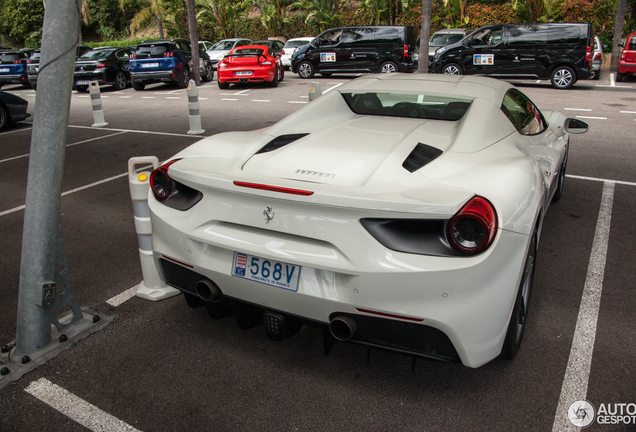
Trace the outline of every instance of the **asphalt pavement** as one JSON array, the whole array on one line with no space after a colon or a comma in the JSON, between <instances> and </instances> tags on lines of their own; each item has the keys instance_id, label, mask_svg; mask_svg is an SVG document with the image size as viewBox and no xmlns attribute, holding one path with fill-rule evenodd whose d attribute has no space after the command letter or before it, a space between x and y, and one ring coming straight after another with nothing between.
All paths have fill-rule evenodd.
<instances>
[{"instance_id":1,"label":"asphalt pavement","mask_svg":"<svg viewBox=\"0 0 636 432\"><path fill-rule=\"evenodd\" d=\"M115 307L106 301L137 285L142 279L127 178L127 160L134 156L156 155L162 161L201 138L188 134L188 113L186 92L163 84L148 86L145 91L101 89L106 128L94 128L89 95L73 92L61 202L62 222L71 276L81 305L115 317L114 323L0 391L0 431L83 431L92 420L106 431L138 429L142 431L309 430L531 431L560 430L569 406L559 402L571 389L586 385L586 399L596 407L635 403L636 326L633 310L636 298L633 270L636 259L636 235L632 227L636 206L636 149L633 134L636 118L636 79L614 84L606 72L600 81L579 82L569 91L554 90L545 82L514 81L543 110L557 110L590 123L589 133L572 137L564 195L547 213L541 235L529 321L519 355L512 361L496 360L478 369L418 360L412 373L411 357L373 350L367 366L367 349L350 344L338 343L329 356L324 356L321 331L306 327L297 335L280 343L267 339L262 326L241 332L232 318L212 320L204 309L189 309L182 295L155 303L134 297ZM15 339L21 244L31 127L28 120L0 135L0 324L0 346ZM320 82L324 92L352 79L342 75L303 81L289 72L278 89L255 85L219 90L214 82L199 88L204 136L232 130L253 130L268 127L306 104L311 80ZM571 352L590 352L590 371L569 376ZM631 424L591 425L588 431L636 430L633 420ZM2 88L29 100L32 114L36 93L17 86ZM593 317L594 332L580 333L578 317ZM605 245L606 255L601 271L589 269ZM598 297L597 315L588 300ZM609 217L608 223L599 223L599 215Z\"/></svg>"}]
</instances>

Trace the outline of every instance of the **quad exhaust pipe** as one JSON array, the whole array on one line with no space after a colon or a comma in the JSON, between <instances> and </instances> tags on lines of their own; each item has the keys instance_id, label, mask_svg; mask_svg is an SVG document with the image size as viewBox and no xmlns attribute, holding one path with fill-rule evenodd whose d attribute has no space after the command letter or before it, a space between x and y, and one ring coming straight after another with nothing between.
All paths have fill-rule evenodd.
<instances>
[{"instance_id":1,"label":"quad exhaust pipe","mask_svg":"<svg viewBox=\"0 0 636 432\"><path fill-rule=\"evenodd\" d=\"M355 334L358 329L358 325L356 321L352 318L348 316L344 315L335 316L330 322L329 327L330 331L334 338L340 341L348 341Z\"/></svg>"},{"instance_id":2,"label":"quad exhaust pipe","mask_svg":"<svg viewBox=\"0 0 636 432\"><path fill-rule=\"evenodd\" d=\"M196 282L195 289L199 297L203 300L207 302L211 301L216 302L221 300L223 296L221 289L212 281L206 278L204 278Z\"/></svg>"}]
</instances>

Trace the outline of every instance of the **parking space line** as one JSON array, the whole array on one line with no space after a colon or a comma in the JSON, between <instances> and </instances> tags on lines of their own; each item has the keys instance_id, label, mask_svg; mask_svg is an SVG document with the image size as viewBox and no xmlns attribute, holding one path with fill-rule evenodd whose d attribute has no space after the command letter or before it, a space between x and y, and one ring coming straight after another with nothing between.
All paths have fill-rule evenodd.
<instances>
[{"instance_id":1,"label":"parking space line","mask_svg":"<svg viewBox=\"0 0 636 432\"><path fill-rule=\"evenodd\" d=\"M590 112L593 110L589 109L575 108L564 108L564 110L573 111L581 111Z\"/></svg>"},{"instance_id":2,"label":"parking space line","mask_svg":"<svg viewBox=\"0 0 636 432\"><path fill-rule=\"evenodd\" d=\"M236 99L235 99L224 98L220 100L224 101L237 101L240 99Z\"/></svg>"},{"instance_id":3,"label":"parking space line","mask_svg":"<svg viewBox=\"0 0 636 432\"><path fill-rule=\"evenodd\" d=\"M79 142L67 144L66 147L74 146L77 145L93 141L118 135L125 133L127 132L125 131L121 132L119 132L112 134L102 136L85 140ZM0 163L6 162L22 158L29 157L30 153L26 154L25 154L1 160L0 159Z\"/></svg>"},{"instance_id":4,"label":"parking space line","mask_svg":"<svg viewBox=\"0 0 636 432\"><path fill-rule=\"evenodd\" d=\"M608 118L606 117L600 117L582 116L576 116L577 118L588 119L594 119L605 120Z\"/></svg>"},{"instance_id":5,"label":"parking space line","mask_svg":"<svg viewBox=\"0 0 636 432\"><path fill-rule=\"evenodd\" d=\"M262 102L267 103L272 101L270 100L252 100L252 102Z\"/></svg>"},{"instance_id":6,"label":"parking space line","mask_svg":"<svg viewBox=\"0 0 636 432\"><path fill-rule=\"evenodd\" d=\"M90 430L96 432L140 432L133 427L119 419L89 403L43 377L38 380L30 383L24 390L25 391L57 411Z\"/></svg>"},{"instance_id":7,"label":"parking space line","mask_svg":"<svg viewBox=\"0 0 636 432\"><path fill-rule=\"evenodd\" d=\"M636 186L636 182L621 181L619 180L604 179L592 177L581 176L566 174L566 177L571 178L591 181L602 182L606 183L606 182L623 185L632 186Z\"/></svg>"},{"instance_id":8,"label":"parking space line","mask_svg":"<svg viewBox=\"0 0 636 432\"><path fill-rule=\"evenodd\" d=\"M135 285L135 286L117 295L106 301L109 304L114 307L117 307L135 296L139 285Z\"/></svg>"},{"instance_id":9,"label":"parking space line","mask_svg":"<svg viewBox=\"0 0 636 432\"><path fill-rule=\"evenodd\" d=\"M326 90L322 92L324 94L344 84L345 83L340 83L338 84L333 86Z\"/></svg>"},{"instance_id":10,"label":"parking space line","mask_svg":"<svg viewBox=\"0 0 636 432\"><path fill-rule=\"evenodd\" d=\"M610 86L615 86L615 75L614 73L610 73Z\"/></svg>"},{"instance_id":11,"label":"parking space line","mask_svg":"<svg viewBox=\"0 0 636 432\"><path fill-rule=\"evenodd\" d=\"M132 96L118 96L118 98L132 98Z\"/></svg>"},{"instance_id":12,"label":"parking space line","mask_svg":"<svg viewBox=\"0 0 636 432\"><path fill-rule=\"evenodd\" d=\"M192 138L201 138L196 136L184 134L171 133L165 132L154 131L138 130L127 129L109 128L99 128L100 130L105 131L112 131L125 132L145 134L151 134L167 136L174 136ZM95 128L88 126L72 125L68 125L69 128L74 128L95 130Z\"/></svg>"},{"instance_id":13,"label":"parking space line","mask_svg":"<svg viewBox=\"0 0 636 432\"><path fill-rule=\"evenodd\" d=\"M141 99L154 99L157 97L154 97L142 96Z\"/></svg>"},{"instance_id":14,"label":"parking space line","mask_svg":"<svg viewBox=\"0 0 636 432\"><path fill-rule=\"evenodd\" d=\"M615 186L614 182L605 182L601 202L597 223L585 284L568 362L553 425L552 431L579 430L568 419L568 408L574 401L586 400L600 305L609 238L611 218Z\"/></svg>"},{"instance_id":15,"label":"parking space line","mask_svg":"<svg viewBox=\"0 0 636 432\"><path fill-rule=\"evenodd\" d=\"M180 99L180 97L165 97L165 99L169 99L176 100Z\"/></svg>"},{"instance_id":16,"label":"parking space line","mask_svg":"<svg viewBox=\"0 0 636 432\"><path fill-rule=\"evenodd\" d=\"M627 114L636 114L636 111L620 111L620 113Z\"/></svg>"},{"instance_id":17,"label":"parking space line","mask_svg":"<svg viewBox=\"0 0 636 432\"><path fill-rule=\"evenodd\" d=\"M32 127L28 127L30 128L19 129L11 131L0 133L0 136L6 135L14 133L16 133L24 131L28 131L32 130Z\"/></svg>"},{"instance_id":18,"label":"parking space line","mask_svg":"<svg viewBox=\"0 0 636 432\"><path fill-rule=\"evenodd\" d=\"M288 103L295 104L293 103L300 104L306 104L309 102L305 101L290 101L286 102Z\"/></svg>"}]
</instances>

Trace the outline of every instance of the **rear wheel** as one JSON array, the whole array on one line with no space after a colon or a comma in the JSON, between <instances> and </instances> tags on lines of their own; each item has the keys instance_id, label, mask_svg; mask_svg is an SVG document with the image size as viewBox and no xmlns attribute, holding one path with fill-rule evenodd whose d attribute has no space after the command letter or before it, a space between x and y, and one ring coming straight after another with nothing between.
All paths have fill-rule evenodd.
<instances>
[{"instance_id":1,"label":"rear wheel","mask_svg":"<svg viewBox=\"0 0 636 432\"><path fill-rule=\"evenodd\" d=\"M118 71L115 76L115 80L113 86L114 90L121 90L125 89L127 85L127 80L128 82L126 75L123 71Z\"/></svg>"},{"instance_id":2,"label":"rear wheel","mask_svg":"<svg viewBox=\"0 0 636 432\"><path fill-rule=\"evenodd\" d=\"M230 85L230 84L225 82L221 82L220 80L217 81L219 89L228 89Z\"/></svg>"},{"instance_id":3,"label":"rear wheel","mask_svg":"<svg viewBox=\"0 0 636 432\"><path fill-rule=\"evenodd\" d=\"M624 77L624 74L619 72L617 72L616 77L616 82L622 82Z\"/></svg>"},{"instance_id":4,"label":"rear wheel","mask_svg":"<svg viewBox=\"0 0 636 432\"><path fill-rule=\"evenodd\" d=\"M9 116L8 111L4 106L0 104L0 130L2 130L9 126L10 121L10 117Z\"/></svg>"},{"instance_id":5,"label":"rear wheel","mask_svg":"<svg viewBox=\"0 0 636 432\"><path fill-rule=\"evenodd\" d=\"M145 86L146 85L141 83L135 82L133 79L132 84L132 86L135 91L140 91L144 90Z\"/></svg>"},{"instance_id":6,"label":"rear wheel","mask_svg":"<svg viewBox=\"0 0 636 432\"><path fill-rule=\"evenodd\" d=\"M313 66L310 62L304 61L299 64L298 69L298 73L301 78L311 78L315 75L315 70Z\"/></svg>"},{"instance_id":7,"label":"rear wheel","mask_svg":"<svg viewBox=\"0 0 636 432\"><path fill-rule=\"evenodd\" d=\"M444 67L442 73L445 74L458 75L462 75L463 73L462 69L460 65L455 63L450 63Z\"/></svg>"},{"instance_id":8,"label":"rear wheel","mask_svg":"<svg viewBox=\"0 0 636 432\"><path fill-rule=\"evenodd\" d=\"M177 83L177 87L180 88L186 88L189 84L190 76L190 72L188 68L184 66L181 77Z\"/></svg>"},{"instance_id":9,"label":"rear wheel","mask_svg":"<svg viewBox=\"0 0 636 432\"><path fill-rule=\"evenodd\" d=\"M386 61L381 65L380 72L383 73L395 73L399 71L397 64L391 61Z\"/></svg>"},{"instance_id":10,"label":"rear wheel","mask_svg":"<svg viewBox=\"0 0 636 432\"><path fill-rule=\"evenodd\" d=\"M81 93L86 92L88 90L88 86L86 85L77 85L73 88L77 91Z\"/></svg>"},{"instance_id":11,"label":"rear wheel","mask_svg":"<svg viewBox=\"0 0 636 432\"><path fill-rule=\"evenodd\" d=\"M205 72L203 76L202 75L202 80L206 82L212 81L214 77L214 72L212 67L210 64L207 64L206 68L205 66Z\"/></svg>"},{"instance_id":12,"label":"rear wheel","mask_svg":"<svg viewBox=\"0 0 636 432\"><path fill-rule=\"evenodd\" d=\"M565 176L566 171L568 154L568 150L566 150L562 166L558 174L558 181L555 192L552 199L552 202L556 202L559 201L563 193Z\"/></svg>"},{"instance_id":13,"label":"rear wheel","mask_svg":"<svg viewBox=\"0 0 636 432\"><path fill-rule=\"evenodd\" d=\"M284 67L281 66L280 75L279 82L282 81L283 81L284 77Z\"/></svg>"},{"instance_id":14,"label":"rear wheel","mask_svg":"<svg viewBox=\"0 0 636 432\"><path fill-rule=\"evenodd\" d=\"M278 85L280 72L277 66L276 68L276 72L275 70L274 79L268 84L272 87L277 87Z\"/></svg>"},{"instance_id":15,"label":"rear wheel","mask_svg":"<svg viewBox=\"0 0 636 432\"><path fill-rule=\"evenodd\" d=\"M593 79L594 80L599 80L600 78L601 73L600 68L596 73Z\"/></svg>"},{"instance_id":16,"label":"rear wheel","mask_svg":"<svg viewBox=\"0 0 636 432\"><path fill-rule=\"evenodd\" d=\"M576 77L574 71L570 67L566 66L558 66L553 72L551 78L551 83L554 88L559 89L567 89L571 88L576 81Z\"/></svg>"},{"instance_id":17,"label":"rear wheel","mask_svg":"<svg viewBox=\"0 0 636 432\"><path fill-rule=\"evenodd\" d=\"M524 266L523 273L507 331L501 353L501 357L505 359L513 359L519 350L527 323L528 309L533 282L537 251L537 229L531 238Z\"/></svg>"},{"instance_id":18,"label":"rear wheel","mask_svg":"<svg viewBox=\"0 0 636 432\"><path fill-rule=\"evenodd\" d=\"M328 78L329 77L333 74L331 73L321 72L320 74L324 77Z\"/></svg>"}]
</instances>

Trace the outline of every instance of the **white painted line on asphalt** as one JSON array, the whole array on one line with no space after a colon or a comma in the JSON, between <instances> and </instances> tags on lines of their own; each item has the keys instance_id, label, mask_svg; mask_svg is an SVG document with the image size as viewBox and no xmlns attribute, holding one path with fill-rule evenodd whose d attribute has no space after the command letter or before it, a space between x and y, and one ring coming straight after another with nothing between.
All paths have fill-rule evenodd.
<instances>
[{"instance_id":1,"label":"white painted line on asphalt","mask_svg":"<svg viewBox=\"0 0 636 432\"><path fill-rule=\"evenodd\" d=\"M594 119L605 120L608 118L606 117L600 117L582 116L576 116L577 118L588 119Z\"/></svg>"},{"instance_id":2,"label":"white painted line on asphalt","mask_svg":"<svg viewBox=\"0 0 636 432\"><path fill-rule=\"evenodd\" d=\"M167 94L173 94L185 91L186 90L188 89L183 88L185 89L172 90L174 91L167 92Z\"/></svg>"},{"instance_id":3,"label":"white painted line on asphalt","mask_svg":"<svg viewBox=\"0 0 636 432\"><path fill-rule=\"evenodd\" d=\"M322 92L324 94L344 84L345 83L340 83L338 84L333 86L326 90Z\"/></svg>"},{"instance_id":4,"label":"white painted line on asphalt","mask_svg":"<svg viewBox=\"0 0 636 432\"><path fill-rule=\"evenodd\" d=\"M621 181L619 180L604 179L591 177L581 176L566 174L566 177L571 178L585 180L590 181L614 183L617 184L631 186L636 186L636 182Z\"/></svg>"},{"instance_id":5,"label":"white painted line on asphalt","mask_svg":"<svg viewBox=\"0 0 636 432\"><path fill-rule=\"evenodd\" d=\"M224 101L237 101L240 99L236 99L235 99L224 98L220 100Z\"/></svg>"},{"instance_id":6,"label":"white painted line on asphalt","mask_svg":"<svg viewBox=\"0 0 636 432\"><path fill-rule=\"evenodd\" d=\"M80 95L77 97L82 98L89 98L89 96L85 95Z\"/></svg>"},{"instance_id":7,"label":"white painted line on asphalt","mask_svg":"<svg viewBox=\"0 0 636 432\"><path fill-rule=\"evenodd\" d=\"M177 100L181 98L179 97L165 97L165 99L170 99Z\"/></svg>"},{"instance_id":8,"label":"white painted line on asphalt","mask_svg":"<svg viewBox=\"0 0 636 432\"><path fill-rule=\"evenodd\" d=\"M103 99L106 98L110 98L110 96L104 95L99 96Z\"/></svg>"},{"instance_id":9,"label":"white painted line on asphalt","mask_svg":"<svg viewBox=\"0 0 636 432\"><path fill-rule=\"evenodd\" d=\"M40 378L39 380L32 382L23 390L26 392L88 429L95 432L140 432L133 427L71 393L59 386L49 381L45 378Z\"/></svg>"},{"instance_id":10,"label":"white painted line on asphalt","mask_svg":"<svg viewBox=\"0 0 636 432\"><path fill-rule=\"evenodd\" d=\"M210 98L206 98L200 97L199 100L207 100Z\"/></svg>"},{"instance_id":11,"label":"white painted line on asphalt","mask_svg":"<svg viewBox=\"0 0 636 432\"><path fill-rule=\"evenodd\" d=\"M610 86L615 86L615 75L614 73L610 73Z\"/></svg>"},{"instance_id":12,"label":"white painted line on asphalt","mask_svg":"<svg viewBox=\"0 0 636 432\"><path fill-rule=\"evenodd\" d=\"M79 142L68 144L65 146L68 147L73 146L97 140L122 134L127 132L123 131L125 132L119 132L94 138L85 140ZM22 158L25 158L30 156L30 152L29 154L25 154L1 160L0 159L0 163L1 163Z\"/></svg>"},{"instance_id":13,"label":"white painted line on asphalt","mask_svg":"<svg viewBox=\"0 0 636 432\"><path fill-rule=\"evenodd\" d=\"M308 96L300 96L300 98L308 98Z\"/></svg>"},{"instance_id":14,"label":"white painted line on asphalt","mask_svg":"<svg viewBox=\"0 0 636 432\"><path fill-rule=\"evenodd\" d=\"M157 97L154 97L142 96L141 99L154 99Z\"/></svg>"},{"instance_id":15,"label":"white painted line on asphalt","mask_svg":"<svg viewBox=\"0 0 636 432\"><path fill-rule=\"evenodd\" d=\"M309 102L305 101L289 101L286 103L297 104L306 104Z\"/></svg>"},{"instance_id":16,"label":"white painted line on asphalt","mask_svg":"<svg viewBox=\"0 0 636 432\"><path fill-rule=\"evenodd\" d=\"M196 136L184 134L171 133L154 131L136 130L123 129L111 128L99 128L99 130L108 131L115 131L136 133L145 134L151 134L167 136L175 136L191 138L200 138L200 136ZM86 129L95 130L95 128L88 126L72 125L67 126L71 128Z\"/></svg>"},{"instance_id":17,"label":"white painted line on asphalt","mask_svg":"<svg viewBox=\"0 0 636 432\"><path fill-rule=\"evenodd\" d=\"M267 103L272 101L270 100L252 100L252 102L260 102Z\"/></svg>"},{"instance_id":18,"label":"white painted line on asphalt","mask_svg":"<svg viewBox=\"0 0 636 432\"><path fill-rule=\"evenodd\" d=\"M629 114L636 114L636 111L620 111L620 113Z\"/></svg>"},{"instance_id":19,"label":"white painted line on asphalt","mask_svg":"<svg viewBox=\"0 0 636 432\"><path fill-rule=\"evenodd\" d=\"M630 89L633 87L631 86L627 86L623 85L619 86L611 85L601 85L597 84L596 87L610 87L616 89Z\"/></svg>"},{"instance_id":20,"label":"white painted line on asphalt","mask_svg":"<svg viewBox=\"0 0 636 432\"><path fill-rule=\"evenodd\" d=\"M14 133L16 133L24 131L28 131L32 130L32 127L28 127L30 128L26 128L14 130L6 132L0 133L0 136L6 135ZM22 123L21 121L20 123Z\"/></svg>"},{"instance_id":21,"label":"white painted line on asphalt","mask_svg":"<svg viewBox=\"0 0 636 432\"><path fill-rule=\"evenodd\" d=\"M593 110L591 109L574 108L564 108L564 110L573 111L583 111L590 112Z\"/></svg>"},{"instance_id":22,"label":"white painted line on asphalt","mask_svg":"<svg viewBox=\"0 0 636 432\"><path fill-rule=\"evenodd\" d=\"M568 408L573 402L586 399L598 319L608 247L615 184L611 182L605 182L589 264L571 349L553 425L552 431L578 431L579 429L570 422L568 416Z\"/></svg>"},{"instance_id":23,"label":"white painted line on asphalt","mask_svg":"<svg viewBox=\"0 0 636 432\"><path fill-rule=\"evenodd\" d=\"M117 295L106 301L109 304L114 307L117 307L135 296L139 285L137 285Z\"/></svg>"},{"instance_id":24,"label":"white painted line on asphalt","mask_svg":"<svg viewBox=\"0 0 636 432\"><path fill-rule=\"evenodd\" d=\"M124 99L131 98L133 97L131 96L118 96L118 98Z\"/></svg>"},{"instance_id":25,"label":"white painted line on asphalt","mask_svg":"<svg viewBox=\"0 0 636 432\"><path fill-rule=\"evenodd\" d=\"M233 94L234 95L241 95L251 90L252 89L245 89L247 90L240 91Z\"/></svg>"}]
</instances>

